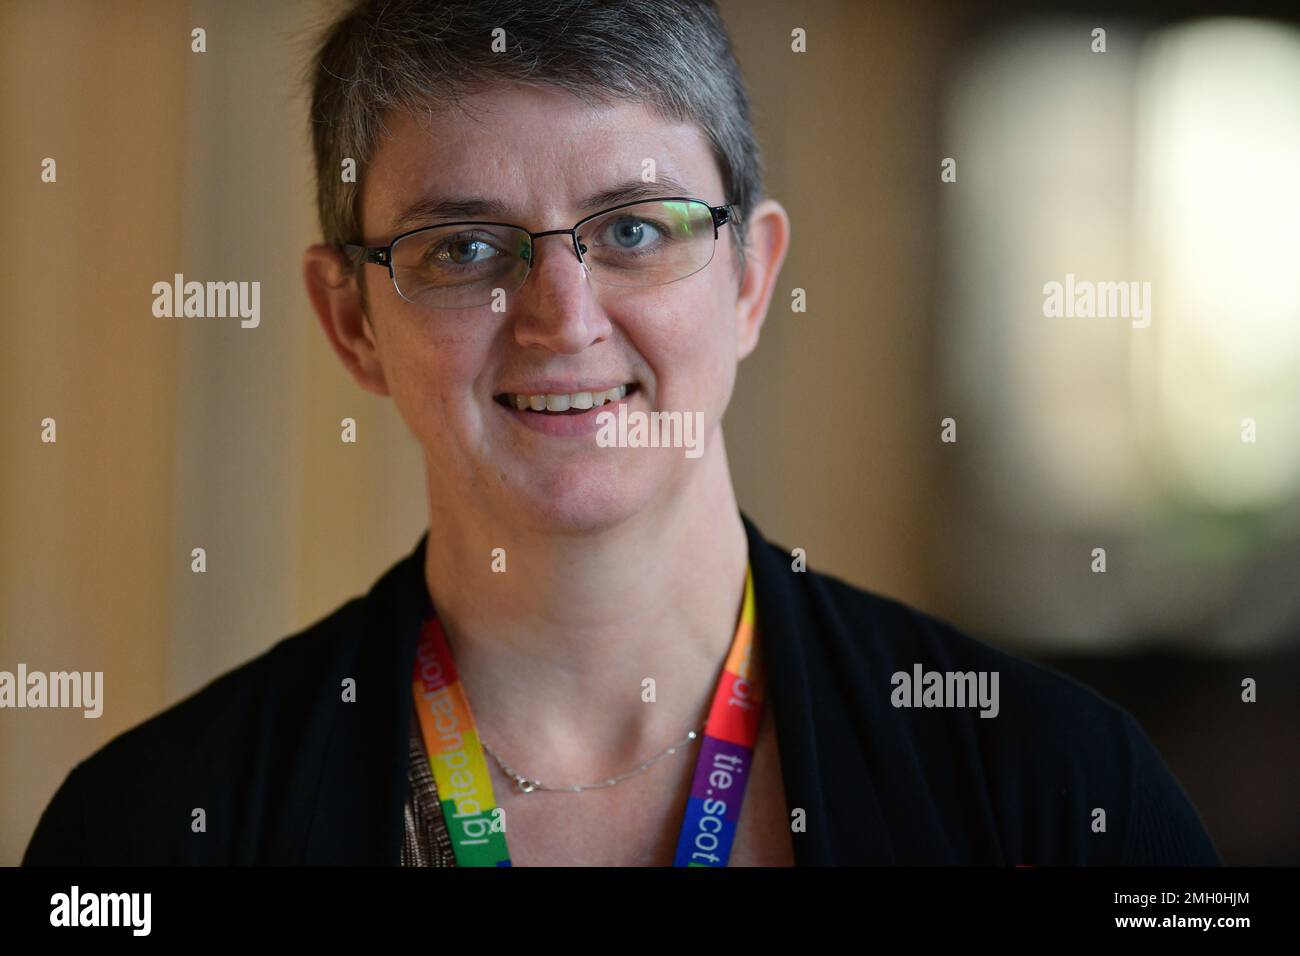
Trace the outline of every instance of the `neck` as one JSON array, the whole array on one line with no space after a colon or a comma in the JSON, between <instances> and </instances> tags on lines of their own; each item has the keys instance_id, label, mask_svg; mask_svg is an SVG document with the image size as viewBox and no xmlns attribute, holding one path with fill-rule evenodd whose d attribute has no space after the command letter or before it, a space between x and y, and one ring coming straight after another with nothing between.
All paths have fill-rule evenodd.
<instances>
[{"instance_id":1,"label":"neck","mask_svg":"<svg viewBox=\"0 0 1300 956\"><path fill-rule=\"evenodd\" d=\"M431 530L427 543L425 576L482 738L517 771L552 784L589 783L623 772L663 751L693 730L702 735L711 698L735 630L744 585L748 545L731 484L719 430L687 483L620 525L587 535L542 534L498 526L477 511L444 507L447 496L430 493ZM492 549L506 546L506 573L491 571ZM655 703L643 701L644 679L655 680Z\"/></svg>"}]
</instances>

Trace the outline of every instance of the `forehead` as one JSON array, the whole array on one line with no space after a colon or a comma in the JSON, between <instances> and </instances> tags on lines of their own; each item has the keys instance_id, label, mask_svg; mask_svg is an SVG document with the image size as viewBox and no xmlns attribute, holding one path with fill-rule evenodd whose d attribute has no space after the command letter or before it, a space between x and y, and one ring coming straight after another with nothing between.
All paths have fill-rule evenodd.
<instances>
[{"instance_id":1,"label":"forehead","mask_svg":"<svg viewBox=\"0 0 1300 956\"><path fill-rule=\"evenodd\" d=\"M384 234L410 204L431 198L491 198L503 202L514 214L511 221L535 229L570 225L576 218L598 210L583 208L583 199L616 184L649 177L676 179L690 195L715 203L724 202L720 175L704 133L694 124L669 121L642 103L590 104L561 91L509 84L471 97L465 111L452 109L418 117L397 110L387 115L364 181L362 226L367 236Z\"/></svg>"}]
</instances>

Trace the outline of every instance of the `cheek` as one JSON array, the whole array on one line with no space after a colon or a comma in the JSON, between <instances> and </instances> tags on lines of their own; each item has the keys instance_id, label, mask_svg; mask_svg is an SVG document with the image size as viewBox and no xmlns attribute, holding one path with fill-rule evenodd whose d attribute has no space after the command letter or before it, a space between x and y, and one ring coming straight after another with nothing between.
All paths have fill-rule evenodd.
<instances>
[{"instance_id":1,"label":"cheek","mask_svg":"<svg viewBox=\"0 0 1300 956\"><path fill-rule=\"evenodd\" d=\"M427 449L446 442L448 433L463 429L461 422L471 408L467 401L472 398L474 377L483 369L482 345L470 334L432 336L413 323L394 321L389 327L400 330L381 344L380 354L394 404L412 431Z\"/></svg>"},{"instance_id":2,"label":"cheek","mask_svg":"<svg viewBox=\"0 0 1300 956\"><path fill-rule=\"evenodd\" d=\"M707 410L717 403L719 391L724 404L735 374L737 342L735 326L724 295L704 285L693 295L660 295L643 311L642 334L634 343L654 372L660 403L665 407Z\"/></svg>"}]
</instances>

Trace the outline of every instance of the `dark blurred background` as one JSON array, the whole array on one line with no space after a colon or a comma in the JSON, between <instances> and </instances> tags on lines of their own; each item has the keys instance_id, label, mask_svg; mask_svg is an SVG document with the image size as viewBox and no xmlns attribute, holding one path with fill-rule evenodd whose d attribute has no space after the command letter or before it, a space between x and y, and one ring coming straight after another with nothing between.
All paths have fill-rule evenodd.
<instances>
[{"instance_id":1,"label":"dark blurred background","mask_svg":"<svg viewBox=\"0 0 1300 956\"><path fill-rule=\"evenodd\" d=\"M807 289L807 314L773 307L760 351L744 368L727 435L740 496L775 537L855 581L945 617L981 638L1077 678L1134 713L1197 805L1226 863L1293 864L1300 860L1297 753L1300 622L1300 234L1300 36L1295 5L1235 4L1232 18L1203 3L1172 9L1154 4L778 3L724 2L758 110L771 190L791 210L795 240L780 285ZM1152 282L1150 326L1120 318L1044 318L1043 285L1072 273L1080 280ZM779 25L806 29L808 53L794 57ZM1241 701L1244 678L1258 682L1257 703ZM954 419L957 442L941 442L942 419ZM956 182L941 182L942 160L956 160ZM1093 548L1106 549L1106 573L1093 573ZM1242 442L1243 418L1255 419L1256 441ZM1105 30L1105 52L1094 52L1096 28Z\"/></svg>"}]
</instances>

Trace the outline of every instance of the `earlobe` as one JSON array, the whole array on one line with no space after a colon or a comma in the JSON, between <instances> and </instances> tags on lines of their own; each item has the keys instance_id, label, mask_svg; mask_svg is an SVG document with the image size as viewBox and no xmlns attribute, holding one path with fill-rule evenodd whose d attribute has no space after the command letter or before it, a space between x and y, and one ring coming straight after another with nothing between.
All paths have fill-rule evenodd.
<instances>
[{"instance_id":1,"label":"earlobe","mask_svg":"<svg viewBox=\"0 0 1300 956\"><path fill-rule=\"evenodd\" d=\"M328 245L316 243L305 252L303 266L304 281L311 304L332 347L359 386L371 394L387 396L389 392L373 334L355 278L347 261L340 251Z\"/></svg>"},{"instance_id":2,"label":"earlobe","mask_svg":"<svg viewBox=\"0 0 1300 956\"><path fill-rule=\"evenodd\" d=\"M736 303L738 361L742 360L750 354L757 345L761 328L766 316L775 288L775 282L788 250L790 237L789 215L777 201L766 198L755 206L749 217L745 262Z\"/></svg>"}]
</instances>

